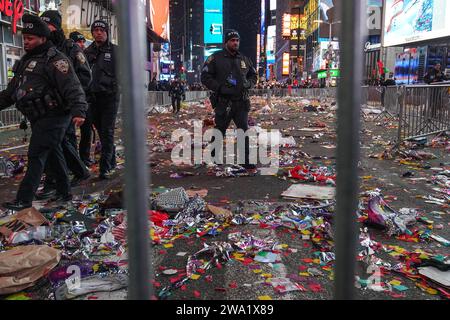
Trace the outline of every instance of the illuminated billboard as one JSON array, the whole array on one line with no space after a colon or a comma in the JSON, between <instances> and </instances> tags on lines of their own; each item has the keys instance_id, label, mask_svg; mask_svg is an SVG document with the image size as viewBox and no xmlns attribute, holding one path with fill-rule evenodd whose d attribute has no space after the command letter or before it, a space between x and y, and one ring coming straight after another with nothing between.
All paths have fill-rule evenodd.
<instances>
[{"instance_id":1,"label":"illuminated billboard","mask_svg":"<svg viewBox=\"0 0 450 320\"><path fill-rule=\"evenodd\" d=\"M405 0L401 1L395 0L386 0L384 19L383 46L387 47L390 46L401 45L413 42L428 40L443 37L450 36L450 18L450 1L446 0Z\"/></svg>"},{"instance_id":2,"label":"illuminated billboard","mask_svg":"<svg viewBox=\"0 0 450 320\"><path fill-rule=\"evenodd\" d=\"M290 72L290 54L288 53L283 53L282 64L282 75L285 76L289 76Z\"/></svg>"},{"instance_id":3,"label":"illuminated billboard","mask_svg":"<svg viewBox=\"0 0 450 320\"><path fill-rule=\"evenodd\" d=\"M204 0L204 44L223 44L223 0Z\"/></svg>"},{"instance_id":4,"label":"illuminated billboard","mask_svg":"<svg viewBox=\"0 0 450 320\"><path fill-rule=\"evenodd\" d=\"M169 0L150 0L150 18L153 29L154 32L163 38L170 40L170 27L169 4Z\"/></svg>"}]
</instances>

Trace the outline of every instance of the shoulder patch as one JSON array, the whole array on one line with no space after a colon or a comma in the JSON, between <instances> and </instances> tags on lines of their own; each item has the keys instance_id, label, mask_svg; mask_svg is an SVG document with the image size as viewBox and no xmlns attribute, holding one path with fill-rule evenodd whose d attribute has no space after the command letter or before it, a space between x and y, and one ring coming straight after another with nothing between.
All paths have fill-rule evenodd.
<instances>
[{"instance_id":1,"label":"shoulder patch","mask_svg":"<svg viewBox=\"0 0 450 320\"><path fill-rule=\"evenodd\" d=\"M84 65L86 62L86 58L82 52L81 51L77 53L76 57L77 59L80 63L80 64Z\"/></svg>"},{"instance_id":2,"label":"shoulder patch","mask_svg":"<svg viewBox=\"0 0 450 320\"><path fill-rule=\"evenodd\" d=\"M69 72L69 68L70 66L68 60L64 59L62 59L53 63L56 68L57 69L62 73L67 74Z\"/></svg>"},{"instance_id":3,"label":"shoulder patch","mask_svg":"<svg viewBox=\"0 0 450 320\"><path fill-rule=\"evenodd\" d=\"M212 61L214 60L214 56L212 55L210 56L209 56L206 62L208 64Z\"/></svg>"}]
</instances>

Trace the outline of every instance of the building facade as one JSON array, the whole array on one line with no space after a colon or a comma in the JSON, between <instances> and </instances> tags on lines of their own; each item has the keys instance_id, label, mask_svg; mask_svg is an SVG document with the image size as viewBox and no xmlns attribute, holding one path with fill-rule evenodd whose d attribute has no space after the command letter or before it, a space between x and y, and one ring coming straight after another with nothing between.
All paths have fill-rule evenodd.
<instances>
[{"instance_id":1,"label":"building facade","mask_svg":"<svg viewBox=\"0 0 450 320\"><path fill-rule=\"evenodd\" d=\"M6 9L0 12L0 75L1 86L5 86L13 76L12 69L16 61L20 60L21 56L24 54L22 37L20 33L22 26L21 16L25 13L39 14L42 1L36 0L15 0L23 2L24 12L20 13L7 10ZM8 2L14 3L14 0Z\"/></svg>"}]
</instances>

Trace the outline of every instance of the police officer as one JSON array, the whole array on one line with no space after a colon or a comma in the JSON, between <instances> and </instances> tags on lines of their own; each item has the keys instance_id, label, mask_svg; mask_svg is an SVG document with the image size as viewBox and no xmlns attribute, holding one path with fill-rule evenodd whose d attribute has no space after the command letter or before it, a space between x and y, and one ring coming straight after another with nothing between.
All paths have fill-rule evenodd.
<instances>
[{"instance_id":1,"label":"police officer","mask_svg":"<svg viewBox=\"0 0 450 320\"><path fill-rule=\"evenodd\" d=\"M73 31L75 32L70 33L69 38L75 42L83 51L86 49L85 44L86 44L86 40L84 36L84 35L77 31Z\"/></svg>"},{"instance_id":2,"label":"police officer","mask_svg":"<svg viewBox=\"0 0 450 320\"><path fill-rule=\"evenodd\" d=\"M114 139L115 123L118 110L118 101L119 96L118 83L116 75L116 57L117 47L110 42L109 37L109 28L106 22L99 20L91 24L91 32L95 41L84 51L88 60L92 68L93 80L89 88L88 93L91 102L90 107L93 123L98 132L101 143L100 179L110 179L116 166Z\"/></svg>"},{"instance_id":3,"label":"police officer","mask_svg":"<svg viewBox=\"0 0 450 320\"><path fill-rule=\"evenodd\" d=\"M84 124L80 128L80 132L79 153L81 159L88 168L95 163L91 158L91 146L93 139L92 117L89 109L88 108L87 116ZM68 37L73 40L83 51L86 49L86 40L83 34L77 31L73 31Z\"/></svg>"},{"instance_id":4,"label":"police officer","mask_svg":"<svg viewBox=\"0 0 450 320\"><path fill-rule=\"evenodd\" d=\"M447 81L447 79L444 73L442 72L440 63L437 63L424 77L424 79L425 83L430 84Z\"/></svg>"},{"instance_id":5,"label":"police officer","mask_svg":"<svg viewBox=\"0 0 450 320\"><path fill-rule=\"evenodd\" d=\"M215 117L216 129L220 130L224 138L232 119L238 128L247 131L248 129L248 114L250 110L250 102L248 92L257 82L257 74L250 59L244 56L239 52L240 36L238 32L234 30L230 30L225 33L225 45L223 50L216 52L208 58L204 65L201 76L202 83L210 90L214 92L211 97L211 102L215 112ZM249 139L246 137L245 146L245 163L244 167L249 170L257 169L255 165L249 163Z\"/></svg>"},{"instance_id":6,"label":"police officer","mask_svg":"<svg viewBox=\"0 0 450 320\"><path fill-rule=\"evenodd\" d=\"M55 10L44 11L40 18L48 25L51 32L50 39L57 49L69 57L71 62L83 88L83 90L87 90L92 78L90 67L80 47L71 39L66 39L62 26L62 18L59 12ZM78 151L78 146L75 127L73 124L70 124L67 130L66 135L63 141L62 146L68 169L75 175L70 185L75 186L81 182L88 179L90 175L89 171L86 166L80 158ZM46 177L44 184L44 189L35 196L40 200L49 198L56 192L54 182L55 174L48 164L45 171Z\"/></svg>"},{"instance_id":7,"label":"police officer","mask_svg":"<svg viewBox=\"0 0 450 320\"><path fill-rule=\"evenodd\" d=\"M169 95L172 99L173 114L178 114L180 110L182 97L186 96L185 95L185 91L184 87L180 81L179 80L178 76L176 76L174 80L171 84L169 92Z\"/></svg>"},{"instance_id":8,"label":"police officer","mask_svg":"<svg viewBox=\"0 0 450 320\"><path fill-rule=\"evenodd\" d=\"M23 18L23 40L26 53L14 68L15 76L8 85L7 89L0 93L0 111L14 104L31 122L32 132L28 153L28 168L24 178L21 183L15 201L3 204L5 208L12 210L21 210L32 206L32 201L41 179L47 160L51 162L56 174L56 180L58 193L53 201L68 201L72 199L67 168L61 145L70 122L80 126L84 121L87 104L84 92L78 78L68 57L58 51L49 39L50 31L47 25L37 16L26 14Z\"/></svg>"}]
</instances>

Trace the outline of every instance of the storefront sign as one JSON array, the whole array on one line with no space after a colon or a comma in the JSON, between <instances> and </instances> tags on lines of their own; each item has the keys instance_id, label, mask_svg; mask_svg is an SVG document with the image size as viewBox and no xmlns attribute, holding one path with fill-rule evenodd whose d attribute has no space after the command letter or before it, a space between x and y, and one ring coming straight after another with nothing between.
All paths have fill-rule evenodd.
<instances>
[{"instance_id":1,"label":"storefront sign","mask_svg":"<svg viewBox=\"0 0 450 320\"><path fill-rule=\"evenodd\" d=\"M340 77L340 70L336 69L331 69L330 71L329 69L330 77ZM323 79L327 78L328 71L322 71L318 72L318 79Z\"/></svg>"},{"instance_id":2,"label":"storefront sign","mask_svg":"<svg viewBox=\"0 0 450 320\"><path fill-rule=\"evenodd\" d=\"M13 33L17 33L17 24L19 20L20 19L21 19L24 13L24 8L23 4L21 0L0 0L0 12L1 12L5 15L12 18L12 29Z\"/></svg>"},{"instance_id":3,"label":"storefront sign","mask_svg":"<svg viewBox=\"0 0 450 320\"><path fill-rule=\"evenodd\" d=\"M375 44L370 43L372 42L367 42L365 45L365 52L371 51L373 50L377 50L381 49L381 43Z\"/></svg>"}]
</instances>

